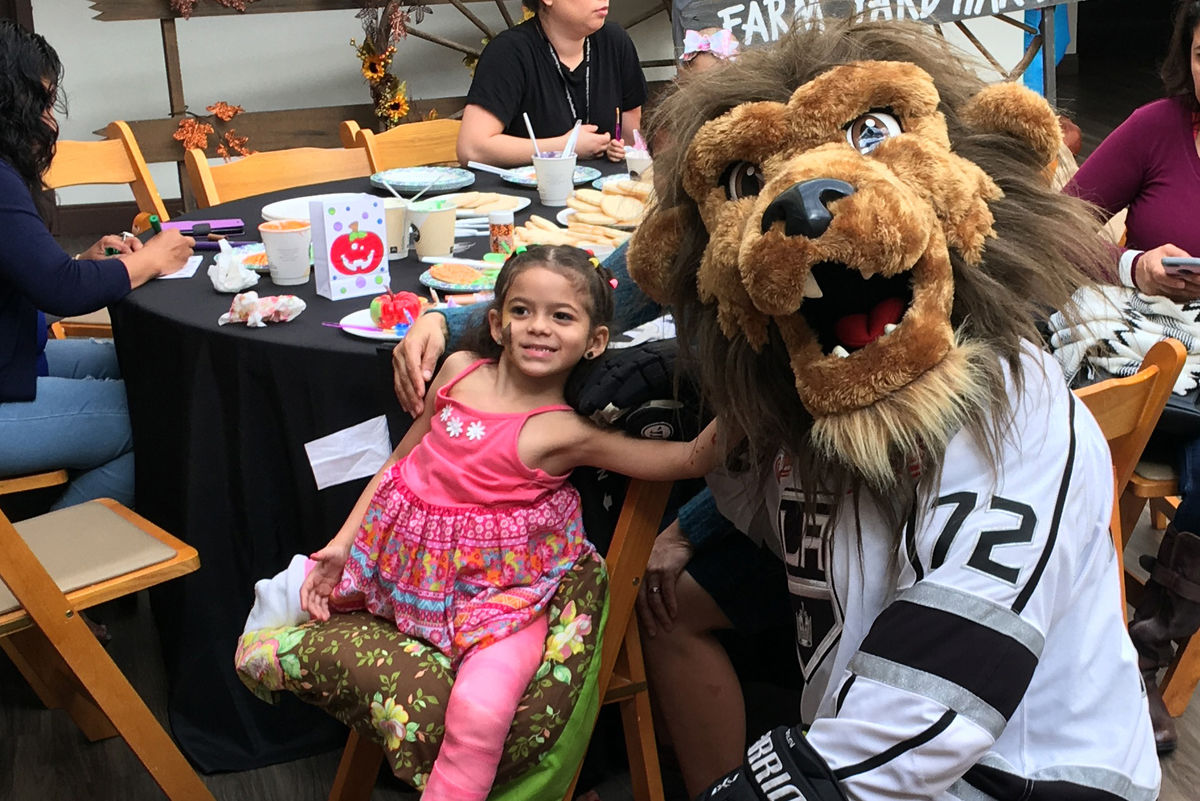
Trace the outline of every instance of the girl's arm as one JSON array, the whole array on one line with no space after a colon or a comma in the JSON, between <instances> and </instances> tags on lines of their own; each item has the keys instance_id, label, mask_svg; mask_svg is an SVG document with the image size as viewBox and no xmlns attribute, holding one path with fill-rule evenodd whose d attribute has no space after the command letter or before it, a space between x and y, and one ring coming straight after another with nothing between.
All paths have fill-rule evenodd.
<instances>
[{"instance_id":1,"label":"girl's arm","mask_svg":"<svg viewBox=\"0 0 1200 801\"><path fill-rule=\"evenodd\" d=\"M610 470L635 478L650 480L673 480L703 476L717 466L725 453L717 420L712 421L694 440L683 442L635 438L622 432L599 427L582 416L563 414L536 433L529 443L535 451L544 447L542 458L535 456L527 463L536 464L550 474L561 475L578 466L588 465Z\"/></svg>"},{"instance_id":2,"label":"girl's arm","mask_svg":"<svg viewBox=\"0 0 1200 801\"><path fill-rule=\"evenodd\" d=\"M338 583L351 546L384 474L397 462L406 456L430 430L434 404L431 397L420 416L415 419L388 459L367 484L341 527L328 544L309 557L316 563L306 577L300 591L302 609L318 620L327 620L329 616L328 599L333 589ZM458 351L447 358L441 370L430 385L431 396L473 360L474 355Z\"/></svg>"}]
</instances>

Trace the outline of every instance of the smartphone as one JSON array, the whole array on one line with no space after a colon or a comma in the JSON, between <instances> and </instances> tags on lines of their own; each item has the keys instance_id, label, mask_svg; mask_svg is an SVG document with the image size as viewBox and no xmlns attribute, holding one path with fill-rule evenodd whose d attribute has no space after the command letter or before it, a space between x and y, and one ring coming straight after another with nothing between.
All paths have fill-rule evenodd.
<instances>
[{"instance_id":1,"label":"smartphone","mask_svg":"<svg viewBox=\"0 0 1200 801\"><path fill-rule=\"evenodd\" d=\"M1162 263L1166 272L1172 275L1184 275L1189 276L1196 275L1200 275L1200 258L1194 257L1162 257Z\"/></svg>"}]
</instances>

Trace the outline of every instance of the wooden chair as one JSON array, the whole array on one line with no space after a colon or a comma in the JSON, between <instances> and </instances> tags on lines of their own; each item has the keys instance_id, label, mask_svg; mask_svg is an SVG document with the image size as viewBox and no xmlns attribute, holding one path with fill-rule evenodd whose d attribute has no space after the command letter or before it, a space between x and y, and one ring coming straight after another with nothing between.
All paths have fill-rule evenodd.
<instances>
[{"instance_id":1,"label":"wooden chair","mask_svg":"<svg viewBox=\"0 0 1200 801\"><path fill-rule=\"evenodd\" d=\"M58 141L54 158L44 177L45 185L52 189L80 185L105 185L128 184L142 214L157 214L161 220L169 219L165 205L148 170L147 164L129 126L123 121L114 121L105 129L106 139L97 141L83 141L63 140ZM63 324L66 336L74 337L112 337L111 323L106 308L90 314L65 318Z\"/></svg>"},{"instance_id":2,"label":"wooden chair","mask_svg":"<svg viewBox=\"0 0 1200 801\"><path fill-rule=\"evenodd\" d=\"M641 648L634 610L638 589L666 504L672 484L631 480L606 560L609 573L609 608L602 648L598 692L603 704L616 703L620 704L635 801L663 801L664 796ZM382 748L352 730L342 756L329 801L368 801L383 758ZM577 765L575 774L564 800L573 801L578 774Z\"/></svg>"},{"instance_id":3,"label":"wooden chair","mask_svg":"<svg viewBox=\"0 0 1200 801\"><path fill-rule=\"evenodd\" d=\"M1110 379L1076 390L1076 394L1090 410L1108 441L1112 456L1114 477L1114 505L1110 529L1122 568L1121 574L1122 600L1124 604L1126 583L1138 581L1123 566L1123 554L1130 530L1125 527L1121 507L1121 500L1185 361L1187 353L1182 344L1175 339L1165 339L1155 344L1146 355L1138 372L1133 376Z\"/></svg>"},{"instance_id":4,"label":"wooden chair","mask_svg":"<svg viewBox=\"0 0 1200 801\"><path fill-rule=\"evenodd\" d=\"M457 163L456 144L461 121L448 119L437 119L399 125L379 135L368 129L360 128L351 121L344 121L341 125L339 132L344 142L352 127L357 129L354 134L355 146L366 149L373 172L394 168L446 163Z\"/></svg>"},{"instance_id":5,"label":"wooden chair","mask_svg":"<svg viewBox=\"0 0 1200 801\"><path fill-rule=\"evenodd\" d=\"M358 122L351 120L344 120L339 125L339 140L344 148L353 148L359 146L357 142L357 135L361 128Z\"/></svg>"},{"instance_id":6,"label":"wooden chair","mask_svg":"<svg viewBox=\"0 0 1200 801\"><path fill-rule=\"evenodd\" d=\"M366 151L360 147L352 149L303 147L276 151L258 152L225 164L210 166L204 152L198 149L189 149L185 154L185 165L198 206L204 208L249 196L317 183L367 176L373 172Z\"/></svg>"},{"instance_id":7,"label":"wooden chair","mask_svg":"<svg viewBox=\"0 0 1200 801\"><path fill-rule=\"evenodd\" d=\"M121 597L195 570L199 565L197 551L111 499L101 499L33 518L14 525L0 513L0 645L48 709L64 708L89 740L94 741L120 734L168 797L176 801L210 801L214 798L78 613L99 603Z\"/></svg>"}]
</instances>

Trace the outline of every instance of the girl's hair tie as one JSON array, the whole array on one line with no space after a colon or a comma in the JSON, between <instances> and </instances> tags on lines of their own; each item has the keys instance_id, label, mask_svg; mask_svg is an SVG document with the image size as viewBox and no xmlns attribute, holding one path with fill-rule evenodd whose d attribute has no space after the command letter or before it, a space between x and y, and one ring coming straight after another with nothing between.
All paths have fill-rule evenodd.
<instances>
[{"instance_id":1,"label":"girl's hair tie","mask_svg":"<svg viewBox=\"0 0 1200 801\"><path fill-rule=\"evenodd\" d=\"M616 289L618 285L618 280L615 278L611 278L609 281L610 286L614 289Z\"/></svg>"},{"instance_id":2,"label":"girl's hair tie","mask_svg":"<svg viewBox=\"0 0 1200 801\"><path fill-rule=\"evenodd\" d=\"M701 53L708 53L722 60L735 60L740 48L738 42L730 30L723 28L710 33L692 30L686 30L683 45L683 51L679 58L681 62L687 63Z\"/></svg>"},{"instance_id":3,"label":"girl's hair tie","mask_svg":"<svg viewBox=\"0 0 1200 801\"><path fill-rule=\"evenodd\" d=\"M593 256L589 258L590 263L592 264L594 268L599 269L602 263L595 257Z\"/></svg>"}]
</instances>

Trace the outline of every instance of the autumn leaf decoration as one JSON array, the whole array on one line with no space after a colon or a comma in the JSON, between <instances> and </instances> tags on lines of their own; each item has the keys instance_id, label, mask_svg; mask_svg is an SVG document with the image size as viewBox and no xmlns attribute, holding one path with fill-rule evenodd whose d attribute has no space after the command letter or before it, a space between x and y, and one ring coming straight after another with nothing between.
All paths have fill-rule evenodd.
<instances>
[{"instance_id":1,"label":"autumn leaf decoration","mask_svg":"<svg viewBox=\"0 0 1200 801\"><path fill-rule=\"evenodd\" d=\"M225 127L233 118L244 111L243 107L222 100L206 107L210 116L202 117L190 113L181 119L173 136L185 150L194 148L207 151L210 136L216 134L215 124L220 124L224 129L218 139L215 154L228 161L237 156L245 156L254 152L247 147L249 137L240 135L231 127Z\"/></svg>"}]
</instances>

